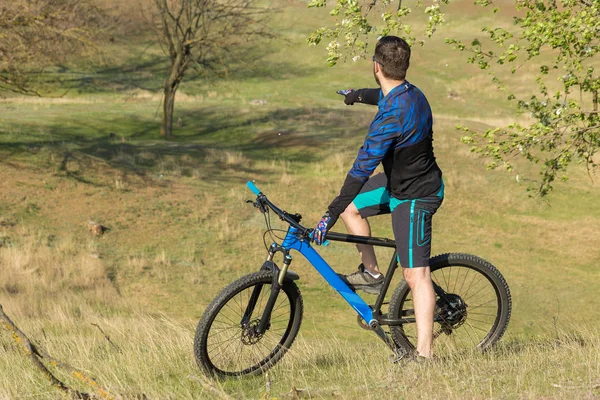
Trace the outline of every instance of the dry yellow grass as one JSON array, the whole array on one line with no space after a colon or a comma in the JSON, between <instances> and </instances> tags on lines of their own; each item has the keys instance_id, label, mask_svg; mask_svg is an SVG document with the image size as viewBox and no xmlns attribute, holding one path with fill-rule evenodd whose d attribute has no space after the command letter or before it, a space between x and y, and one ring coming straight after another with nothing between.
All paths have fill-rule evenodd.
<instances>
[{"instance_id":1,"label":"dry yellow grass","mask_svg":"<svg viewBox=\"0 0 600 400\"><path fill-rule=\"evenodd\" d=\"M115 303L114 299L117 292L107 273L106 266L100 259L94 242L88 238L77 238L70 235L58 237L30 228L17 227L8 234L1 232L0 237L4 238L0 251L0 280L5 297L2 302L8 307L16 305L17 316L36 316L41 317L64 312L64 308L70 308L75 312L90 312L89 304L98 303L108 306Z\"/></svg>"},{"instance_id":2,"label":"dry yellow grass","mask_svg":"<svg viewBox=\"0 0 600 400\"><path fill-rule=\"evenodd\" d=\"M164 315L149 315L145 313L133 313L126 316L101 317L89 313L77 318L60 314L44 319L21 318L22 328L41 346L57 359L64 360L94 377L117 398L144 397L151 398L215 398L215 390L234 398L294 398L293 394L316 399L352 399L358 396L369 398L460 399L542 399L597 398L600 381L600 344L597 328L581 326L567 332L557 331L555 335L528 341L506 341L493 351L486 353L467 353L427 364L389 363L386 347L365 334L363 340L348 341L339 334L323 331L313 338L300 337L282 361L266 376L218 381L201 378L192 356L191 347L194 325L173 320ZM3 349L0 368L3 378L0 395L6 398L24 397L55 398L57 394L17 350L12 340L5 332L0 332L0 344ZM53 369L69 386L83 391L89 389Z\"/></svg>"}]
</instances>

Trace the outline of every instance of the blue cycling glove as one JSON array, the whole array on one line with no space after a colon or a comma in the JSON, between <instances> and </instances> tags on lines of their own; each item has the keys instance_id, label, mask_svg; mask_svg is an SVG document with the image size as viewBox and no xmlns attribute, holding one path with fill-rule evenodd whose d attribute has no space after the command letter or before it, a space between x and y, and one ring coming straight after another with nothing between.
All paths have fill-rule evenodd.
<instances>
[{"instance_id":1,"label":"blue cycling glove","mask_svg":"<svg viewBox=\"0 0 600 400\"><path fill-rule=\"evenodd\" d=\"M336 222L337 222L338 216L332 215L327 211L319 222L314 230L313 234L313 238L314 242L318 245L322 245L326 240L326 236L327 232L331 229Z\"/></svg>"}]
</instances>

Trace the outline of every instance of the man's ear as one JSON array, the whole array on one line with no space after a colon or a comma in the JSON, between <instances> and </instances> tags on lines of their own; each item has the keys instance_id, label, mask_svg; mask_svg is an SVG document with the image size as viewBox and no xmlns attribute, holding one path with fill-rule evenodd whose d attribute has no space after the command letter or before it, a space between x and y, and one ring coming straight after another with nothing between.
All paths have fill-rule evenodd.
<instances>
[{"instance_id":1,"label":"man's ear","mask_svg":"<svg viewBox=\"0 0 600 400\"><path fill-rule=\"evenodd\" d=\"M379 63L378 62L374 62L374 66L376 74L377 73L381 73L382 75L381 67Z\"/></svg>"}]
</instances>

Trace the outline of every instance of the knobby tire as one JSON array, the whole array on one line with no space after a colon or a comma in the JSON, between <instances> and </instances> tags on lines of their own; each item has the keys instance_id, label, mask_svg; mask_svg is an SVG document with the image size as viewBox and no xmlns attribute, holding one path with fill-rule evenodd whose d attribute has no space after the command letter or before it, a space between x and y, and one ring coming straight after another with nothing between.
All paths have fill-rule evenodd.
<instances>
[{"instance_id":1,"label":"knobby tire","mask_svg":"<svg viewBox=\"0 0 600 400\"><path fill-rule=\"evenodd\" d=\"M285 281L279 295L271 317L274 324L279 316L282 325L279 331L272 326L265 332L265 336L259 339L248 339L248 331L239 324L253 288L261 284L263 296L252 314L252 321L256 322L262 315L263 299L268 297L273 281L273 275L271 271L260 271L245 276L232 283L220 292L214 300L209 304L197 326L194 343L194 351L197 364L206 374L219 377L261 374L278 362L288 350L294 341L301 325L303 312L303 302L298 286L292 281ZM223 333L224 343L218 342L221 347L220 351L211 353L210 342L221 332ZM245 362L242 352L246 350L254 352L254 348L268 353L257 358L251 355L249 360ZM231 358L238 357L237 361L248 365L232 365L235 361L228 359L228 353L238 349L240 354L233 354ZM220 327L213 326L221 314L223 321ZM289 308L289 318L280 314L285 312ZM275 336L275 339L266 340L266 335ZM235 314L240 309L240 315L232 316L226 314ZM276 332L281 332L281 338L277 340L279 333Z\"/></svg>"}]
</instances>

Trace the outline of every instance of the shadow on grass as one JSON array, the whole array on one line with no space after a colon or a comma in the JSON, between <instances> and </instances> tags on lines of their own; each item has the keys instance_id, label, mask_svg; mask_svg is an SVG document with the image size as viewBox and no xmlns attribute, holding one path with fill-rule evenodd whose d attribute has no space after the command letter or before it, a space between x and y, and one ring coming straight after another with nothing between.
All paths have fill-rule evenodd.
<instances>
[{"instance_id":1,"label":"shadow on grass","mask_svg":"<svg viewBox=\"0 0 600 400\"><path fill-rule=\"evenodd\" d=\"M138 89L153 91L159 90L168 71L168 61L165 57L159 56L145 56L141 62L139 58L131 58L121 65L99 68L92 71L82 71L64 66L61 67L58 72L58 78L62 87L68 89L88 94L111 93L129 90Z\"/></svg>"},{"instance_id":2,"label":"shadow on grass","mask_svg":"<svg viewBox=\"0 0 600 400\"><path fill-rule=\"evenodd\" d=\"M584 348L594 346L594 341L592 337L585 337L585 335L577 331L559 333L554 337L547 337L543 338L539 337L528 340L516 339L500 342L493 347L492 351L500 355L518 355L536 350L551 350L564 347L569 348Z\"/></svg>"},{"instance_id":3,"label":"shadow on grass","mask_svg":"<svg viewBox=\"0 0 600 400\"><path fill-rule=\"evenodd\" d=\"M170 61L166 55L158 54L147 54L144 50L118 64L86 71L76 68L62 65L54 74L48 75L57 79L63 88L88 94L111 93L139 89L155 92L161 90L165 79L169 75ZM255 46L247 48L242 48L232 52L227 52L220 56L204 60L204 66L197 69L191 69L187 72L183 82L183 88L186 84L195 83L196 87L200 85L210 86L224 82L239 82L258 79L273 81L278 81L299 76L312 76L319 68L302 65L293 61L264 61L265 51L264 47Z\"/></svg>"},{"instance_id":4,"label":"shadow on grass","mask_svg":"<svg viewBox=\"0 0 600 400\"><path fill-rule=\"evenodd\" d=\"M35 134L41 130L39 126L19 126L19 131L28 135L8 134L0 139L0 152L4 153L3 163L9 162L11 157L27 158L31 154L36 154L42 151L51 151L55 169L81 182L91 184L84 177L92 165L102 163L128 174L134 174L142 178L172 174L196 177L210 181L237 180L242 176L249 176L265 172L256 169L255 161L283 160L304 163L311 163L332 155L332 150L343 150L349 138L362 137L364 124L352 120L363 115L334 109L278 109L256 108L242 112L230 108L209 107L181 114L185 125L179 128L175 137L169 140L158 139L158 121L140 118L137 114L119 119L102 120L100 113L97 118L58 120L42 127L45 134Z\"/></svg>"}]
</instances>

